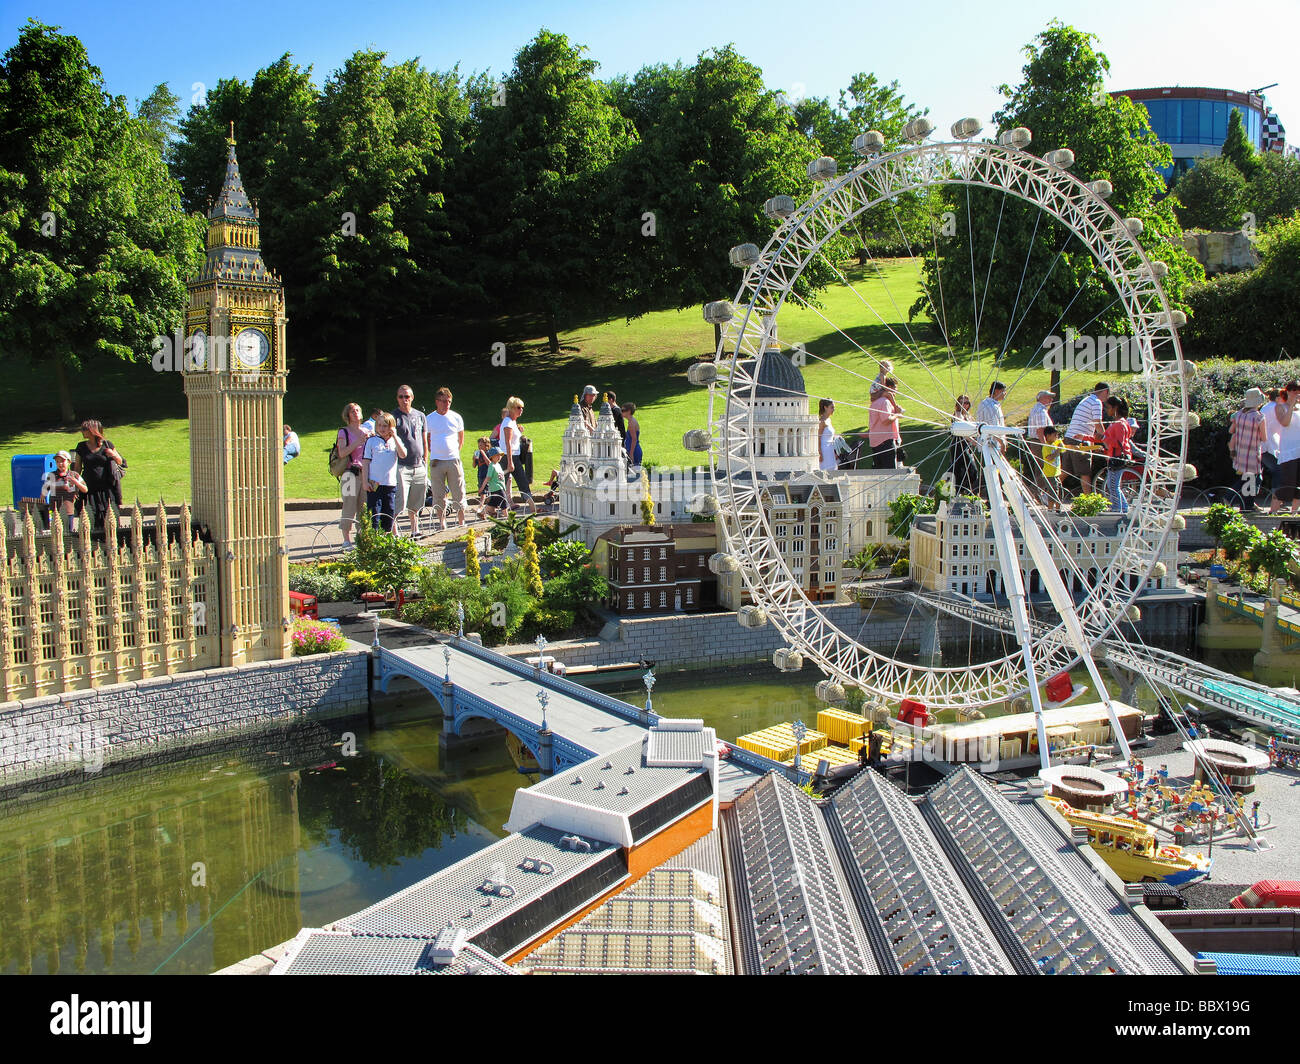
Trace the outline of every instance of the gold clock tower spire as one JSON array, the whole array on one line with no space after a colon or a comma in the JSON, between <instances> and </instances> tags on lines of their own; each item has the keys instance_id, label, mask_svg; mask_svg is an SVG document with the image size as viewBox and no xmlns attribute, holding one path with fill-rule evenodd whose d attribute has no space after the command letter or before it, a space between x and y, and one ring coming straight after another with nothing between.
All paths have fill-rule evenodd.
<instances>
[{"instance_id":1,"label":"gold clock tower spire","mask_svg":"<svg viewBox=\"0 0 1300 1064\"><path fill-rule=\"evenodd\" d=\"M189 284L183 383L189 406L192 508L195 521L208 527L214 542L219 577L221 662L226 665L285 658L290 653L287 558L285 543L282 443L283 403L287 374L283 285L261 260L258 212L243 189L231 122L225 180L209 212L205 263Z\"/></svg>"}]
</instances>

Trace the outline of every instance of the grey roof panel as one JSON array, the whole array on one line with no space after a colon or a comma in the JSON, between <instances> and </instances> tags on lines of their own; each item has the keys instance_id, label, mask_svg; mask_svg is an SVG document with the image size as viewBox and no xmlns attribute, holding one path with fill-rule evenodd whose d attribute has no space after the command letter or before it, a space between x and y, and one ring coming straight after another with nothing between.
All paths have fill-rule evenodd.
<instances>
[{"instance_id":1,"label":"grey roof panel","mask_svg":"<svg viewBox=\"0 0 1300 1064\"><path fill-rule=\"evenodd\" d=\"M638 741L620 749L601 755L540 782L529 789L535 792L622 814L631 814L649 805L705 772L704 768L648 766L644 763L644 741ZM698 737L699 733L682 732L673 734Z\"/></svg>"},{"instance_id":2,"label":"grey roof panel","mask_svg":"<svg viewBox=\"0 0 1300 1064\"><path fill-rule=\"evenodd\" d=\"M879 970L866 939L835 856L827 828L815 804L789 781L773 772L739 797L724 819L736 907L733 917L745 967L753 974L879 974Z\"/></svg>"},{"instance_id":3,"label":"grey roof panel","mask_svg":"<svg viewBox=\"0 0 1300 1064\"><path fill-rule=\"evenodd\" d=\"M344 931L304 929L273 969L272 975L428 975L515 974L512 969L484 951L470 944L464 947L454 961L436 964L429 957L435 939L429 937L356 934Z\"/></svg>"},{"instance_id":4,"label":"grey roof panel","mask_svg":"<svg viewBox=\"0 0 1300 1064\"><path fill-rule=\"evenodd\" d=\"M1109 973L1176 974L1181 970L1129 909L1096 878L1090 865L1035 807L1018 809L965 765L932 788L924 798L1014 933L1042 972L1057 974Z\"/></svg>"},{"instance_id":5,"label":"grey roof panel","mask_svg":"<svg viewBox=\"0 0 1300 1064\"><path fill-rule=\"evenodd\" d=\"M827 819L842 830L832 832L843 864L850 875L857 873L869 911L859 910L870 931L871 921L878 921L884 934L872 937L873 944L890 950L889 965L904 974L1012 974L1015 969L980 916L978 908L913 803L899 789L875 771L864 771L837 793L827 812Z\"/></svg>"},{"instance_id":6,"label":"grey roof panel","mask_svg":"<svg viewBox=\"0 0 1300 1064\"><path fill-rule=\"evenodd\" d=\"M345 929L375 933L435 935L449 924L466 930L473 937L607 856L616 847L590 839L591 852L581 852L560 844L567 833L538 825L502 840L457 863L335 924ZM515 892L508 897L483 890L488 880L502 881ZM528 864L541 861L552 870L529 870Z\"/></svg>"}]
</instances>

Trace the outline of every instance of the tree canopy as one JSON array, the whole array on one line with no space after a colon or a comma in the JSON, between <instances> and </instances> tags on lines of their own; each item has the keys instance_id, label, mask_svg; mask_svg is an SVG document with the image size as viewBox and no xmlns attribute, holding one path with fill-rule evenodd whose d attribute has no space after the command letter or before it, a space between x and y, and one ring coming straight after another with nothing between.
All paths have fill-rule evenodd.
<instances>
[{"instance_id":1,"label":"tree canopy","mask_svg":"<svg viewBox=\"0 0 1300 1064\"><path fill-rule=\"evenodd\" d=\"M149 355L154 336L169 333L186 305L185 279L201 260L201 223L180 211L180 191L163 162L161 152L169 106L166 97L155 91L142 118L132 117L123 98L106 96L100 71L91 65L81 41L31 20L0 64L0 201L0 274L7 279L0 297L0 349L49 365L57 381L63 422L76 421L66 372L96 354L131 360Z\"/></svg>"}]
</instances>

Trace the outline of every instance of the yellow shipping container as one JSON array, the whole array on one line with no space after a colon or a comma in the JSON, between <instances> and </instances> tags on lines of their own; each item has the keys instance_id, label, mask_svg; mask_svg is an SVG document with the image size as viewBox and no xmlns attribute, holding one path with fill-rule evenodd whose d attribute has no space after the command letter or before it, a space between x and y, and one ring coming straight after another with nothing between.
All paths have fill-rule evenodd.
<instances>
[{"instance_id":1,"label":"yellow shipping container","mask_svg":"<svg viewBox=\"0 0 1300 1064\"><path fill-rule=\"evenodd\" d=\"M738 738L736 743L743 748L778 761L789 761L794 757L796 743L791 723L783 723ZM822 731L808 729L799 747L801 753L811 753L826 747L827 737Z\"/></svg>"},{"instance_id":2,"label":"yellow shipping container","mask_svg":"<svg viewBox=\"0 0 1300 1064\"><path fill-rule=\"evenodd\" d=\"M810 772L815 771L819 761L826 760L832 769L845 765L857 764L859 760L858 755L843 747L828 745L810 754L801 753L800 760L800 770ZM794 761L792 757L784 763L792 767Z\"/></svg>"},{"instance_id":3,"label":"yellow shipping container","mask_svg":"<svg viewBox=\"0 0 1300 1064\"><path fill-rule=\"evenodd\" d=\"M817 729L826 734L831 742L846 744L852 739L859 738L871 730L871 723L863 716L842 709L829 708L819 711L817 718Z\"/></svg>"}]
</instances>

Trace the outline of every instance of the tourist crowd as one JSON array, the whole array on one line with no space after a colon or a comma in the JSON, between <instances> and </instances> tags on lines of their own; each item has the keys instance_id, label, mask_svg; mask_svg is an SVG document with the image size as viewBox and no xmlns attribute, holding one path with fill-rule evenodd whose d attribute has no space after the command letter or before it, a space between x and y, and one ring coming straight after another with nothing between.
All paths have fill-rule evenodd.
<instances>
[{"instance_id":1,"label":"tourist crowd","mask_svg":"<svg viewBox=\"0 0 1300 1064\"><path fill-rule=\"evenodd\" d=\"M342 409L342 424L330 453L330 471L339 478L342 503L340 525L345 545L349 545L362 507L369 508L375 528L396 529L399 518L409 514L410 535L420 536L420 511L431 508L442 531L450 518L465 526L470 504L461 457L466 429L461 415L452 409L452 392L444 386L434 394L434 410L426 414L414 406L414 391L405 383L397 390L395 411L374 408L364 422L360 405L351 402ZM507 515L516 495L536 515L539 506L533 494L533 444L521 426L525 408L523 399L510 395L502 409L500 419L488 435L478 437L472 460L477 482L478 517L482 519ZM630 465L639 466L643 458L635 403L618 403L613 392L606 393ZM597 425L597 388L587 385L578 403L583 420L594 433ZM543 503L554 502L558 486L558 472L552 469ZM285 461L289 461L289 426L285 426Z\"/></svg>"}]
</instances>

